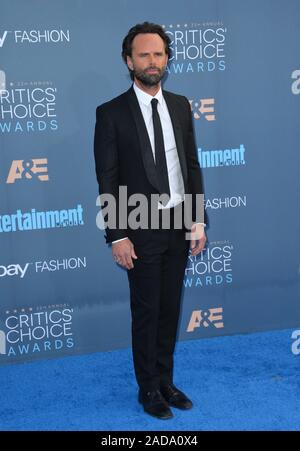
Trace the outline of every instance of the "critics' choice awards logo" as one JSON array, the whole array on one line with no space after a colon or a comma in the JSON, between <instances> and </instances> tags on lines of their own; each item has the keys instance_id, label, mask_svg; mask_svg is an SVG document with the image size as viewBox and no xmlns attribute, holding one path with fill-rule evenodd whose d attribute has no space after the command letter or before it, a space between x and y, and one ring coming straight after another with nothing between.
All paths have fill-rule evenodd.
<instances>
[{"instance_id":1,"label":"critics' choice awards logo","mask_svg":"<svg viewBox=\"0 0 300 451\"><path fill-rule=\"evenodd\" d=\"M55 29L47 30L0 30L0 49L9 42L13 42L14 44L21 45L36 44L34 45L43 44L66 44L70 43L70 30Z\"/></svg>"},{"instance_id":2,"label":"critics' choice awards logo","mask_svg":"<svg viewBox=\"0 0 300 451\"><path fill-rule=\"evenodd\" d=\"M296 95L300 94L300 70L294 70L292 73L291 78L295 81L293 81L291 86L291 90L294 95Z\"/></svg>"},{"instance_id":3,"label":"critics' choice awards logo","mask_svg":"<svg viewBox=\"0 0 300 451\"><path fill-rule=\"evenodd\" d=\"M8 82L4 71L0 71L0 133L27 133L49 131L58 131L58 123L56 110L57 98L57 89L51 81L26 81Z\"/></svg>"},{"instance_id":4,"label":"critics' choice awards logo","mask_svg":"<svg viewBox=\"0 0 300 451\"><path fill-rule=\"evenodd\" d=\"M187 288L193 287L218 286L232 283L233 279L232 263L233 251L233 245L228 241L218 241L209 243L203 251L199 255L195 256L189 255L185 273L184 286Z\"/></svg>"},{"instance_id":5,"label":"critics' choice awards logo","mask_svg":"<svg viewBox=\"0 0 300 451\"><path fill-rule=\"evenodd\" d=\"M74 340L72 327L73 317L73 309L68 307L67 304L56 306L37 307L35 311L33 308L25 308L17 310L6 311L0 322L0 354L10 357L14 357L22 355L29 355L48 352L57 352L74 347Z\"/></svg>"},{"instance_id":6,"label":"critics' choice awards logo","mask_svg":"<svg viewBox=\"0 0 300 451\"><path fill-rule=\"evenodd\" d=\"M19 180L38 180L44 182L49 181L48 168L48 162L47 158L35 158L37 159L23 160L13 160L9 170L6 182L8 184L12 184Z\"/></svg>"},{"instance_id":7,"label":"critics' choice awards logo","mask_svg":"<svg viewBox=\"0 0 300 451\"><path fill-rule=\"evenodd\" d=\"M220 328L224 328L223 315L223 307L215 307L217 308L212 308L205 310L196 310L192 312L186 331L189 332L193 332L197 328L206 328L210 327L219 329Z\"/></svg>"},{"instance_id":8,"label":"critics' choice awards logo","mask_svg":"<svg viewBox=\"0 0 300 451\"><path fill-rule=\"evenodd\" d=\"M163 27L171 40L172 55L169 61L167 69L168 73L178 74L195 73L203 72L224 71L226 67L226 58L225 49L227 30L221 22L202 22L204 23L165 24Z\"/></svg>"},{"instance_id":9,"label":"critics' choice awards logo","mask_svg":"<svg viewBox=\"0 0 300 451\"><path fill-rule=\"evenodd\" d=\"M45 260L38 261L32 262L28 262L21 264L17 263L5 265L0 263L0 278L9 278L14 277L23 279L26 276L33 271L36 273L47 273L68 270L72 270L85 269L87 265L86 257L67 257L69 258L64 258Z\"/></svg>"}]
</instances>

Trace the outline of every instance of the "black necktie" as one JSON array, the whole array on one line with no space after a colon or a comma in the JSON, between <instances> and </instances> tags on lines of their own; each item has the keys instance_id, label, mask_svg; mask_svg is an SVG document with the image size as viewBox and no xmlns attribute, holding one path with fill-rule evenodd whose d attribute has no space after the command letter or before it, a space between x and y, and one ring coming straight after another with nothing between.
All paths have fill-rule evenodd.
<instances>
[{"instance_id":1,"label":"black necktie","mask_svg":"<svg viewBox=\"0 0 300 451\"><path fill-rule=\"evenodd\" d=\"M152 112L154 133L155 155L155 160L157 176L158 177L159 189L160 194L168 194L170 197L170 190L165 150L163 137L163 133L160 118L157 109L158 100L154 97L151 101L152 107ZM163 205L166 204L162 201Z\"/></svg>"}]
</instances>

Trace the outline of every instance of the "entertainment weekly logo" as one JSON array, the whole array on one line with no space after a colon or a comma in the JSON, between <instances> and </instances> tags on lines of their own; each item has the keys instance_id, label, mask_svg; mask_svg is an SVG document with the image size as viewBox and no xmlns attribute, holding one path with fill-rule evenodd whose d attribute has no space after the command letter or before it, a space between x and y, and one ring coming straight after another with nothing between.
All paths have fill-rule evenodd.
<instances>
[{"instance_id":1,"label":"entertainment weekly logo","mask_svg":"<svg viewBox=\"0 0 300 451\"><path fill-rule=\"evenodd\" d=\"M196 256L189 255L185 272L184 284L185 288L200 287L223 286L233 283L233 272L232 263L234 247L229 241L225 240L226 241L220 241L210 242L200 254Z\"/></svg>"},{"instance_id":2,"label":"entertainment weekly logo","mask_svg":"<svg viewBox=\"0 0 300 451\"><path fill-rule=\"evenodd\" d=\"M0 72L0 133L4 134L23 133L39 133L47 131L57 131L59 126L56 112L58 93L57 88L52 81L12 81L8 82L6 73L2 70Z\"/></svg>"},{"instance_id":3,"label":"entertainment weekly logo","mask_svg":"<svg viewBox=\"0 0 300 451\"><path fill-rule=\"evenodd\" d=\"M12 42L17 45L26 45L33 44L37 45L42 44L70 44L70 30L54 29L36 30L1 30L0 35L0 49L7 43Z\"/></svg>"},{"instance_id":4,"label":"entertainment weekly logo","mask_svg":"<svg viewBox=\"0 0 300 451\"><path fill-rule=\"evenodd\" d=\"M56 210L38 211L34 208L29 211L22 211L21 209L17 209L14 213L8 214L0 214L0 233L5 233L20 232L32 230L50 229L55 228L75 227L84 225L83 214L83 207L79 204L74 208Z\"/></svg>"},{"instance_id":5,"label":"entertainment weekly logo","mask_svg":"<svg viewBox=\"0 0 300 451\"><path fill-rule=\"evenodd\" d=\"M58 353L67 349L74 347L73 324L73 308L69 308L67 304L59 304L61 305L42 306L34 308L30 307L21 309L7 310L0 321L0 359L1 361L1 354L11 358L23 355L30 355L42 353Z\"/></svg>"},{"instance_id":6,"label":"entertainment weekly logo","mask_svg":"<svg viewBox=\"0 0 300 451\"><path fill-rule=\"evenodd\" d=\"M195 73L221 71L225 71L226 67L226 56L225 49L227 32L227 28L219 21L212 21L208 22L202 22L166 24L162 25L165 31L171 39L171 45L172 55L168 62L167 72L177 75L189 73Z\"/></svg>"},{"instance_id":7,"label":"entertainment weekly logo","mask_svg":"<svg viewBox=\"0 0 300 451\"><path fill-rule=\"evenodd\" d=\"M202 148L198 148L198 159L200 167L204 169L206 168L225 167L230 167L245 166L246 164L245 154L246 150L244 145L240 143L239 147L222 149L211 150L207 150Z\"/></svg>"}]
</instances>

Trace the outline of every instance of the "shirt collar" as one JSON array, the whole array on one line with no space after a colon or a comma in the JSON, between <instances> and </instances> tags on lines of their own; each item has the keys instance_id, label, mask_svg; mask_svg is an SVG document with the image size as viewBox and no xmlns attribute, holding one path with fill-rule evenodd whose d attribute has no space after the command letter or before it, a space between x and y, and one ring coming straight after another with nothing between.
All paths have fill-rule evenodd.
<instances>
[{"instance_id":1,"label":"shirt collar","mask_svg":"<svg viewBox=\"0 0 300 451\"><path fill-rule=\"evenodd\" d=\"M136 94L139 101L140 103L141 101L144 105L148 106L151 104L151 100L154 98L156 98L161 105L163 104L163 98L162 91L161 87L155 96L153 96L140 89L136 84L137 83L133 83L133 88Z\"/></svg>"}]
</instances>

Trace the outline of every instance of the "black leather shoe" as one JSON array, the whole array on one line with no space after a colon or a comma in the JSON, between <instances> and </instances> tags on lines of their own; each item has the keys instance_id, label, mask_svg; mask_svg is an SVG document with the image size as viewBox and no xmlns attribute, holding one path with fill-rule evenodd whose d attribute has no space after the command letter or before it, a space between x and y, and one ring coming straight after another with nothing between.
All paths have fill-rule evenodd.
<instances>
[{"instance_id":1,"label":"black leather shoe","mask_svg":"<svg viewBox=\"0 0 300 451\"><path fill-rule=\"evenodd\" d=\"M161 385L160 390L160 391L162 395L169 405L183 410L187 410L192 408L193 404L191 400L181 391L174 385L170 383L170 384L165 385Z\"/></svg>"},{"instance_id":2,"label":"black leather shoe","mask_svg":"<svg viewBox=\"0 0 300 451\"><path fill-rule=\"evenodd\" d=\"M159 390L144 392L140 390L138 397L139 402L143 405L145 412L157 418L162 419L168 419L173 417L172 411L171 411L162 395Z\"/></svg>"}]
</instances>

